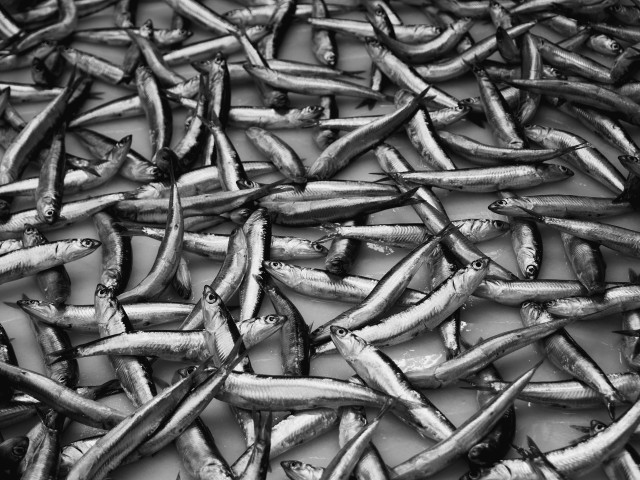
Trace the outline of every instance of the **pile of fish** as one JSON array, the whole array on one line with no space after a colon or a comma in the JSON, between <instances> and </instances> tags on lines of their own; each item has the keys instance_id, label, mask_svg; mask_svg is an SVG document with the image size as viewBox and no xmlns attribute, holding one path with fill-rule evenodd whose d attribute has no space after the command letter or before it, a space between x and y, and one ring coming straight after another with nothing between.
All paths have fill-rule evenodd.
<instances>
[{"instance_id":1,"label":"pile of fish","mask_svg":"<svg viewBox=\"0 0 640 480\"><path fill-rule=\"evenodd\" d=\"M292 480L410 480L428 478L466 461L469 479L560 479L594 474L600 467L610 479L640 479L640 459L629 443L640 431L640 280L632 270L628 282L607 282L602 246L630 259L640 257L640 232L606 223L610 217L636 213L640 207L640 149L632 137L640 123L640 4L611 0L335 0L242 0L236 10L224 11L218 1L164 0L174 13L168 29L138 17L137 0L3 0L0 9L0 284L32 276L42 294L38 300L24 297L15 304L30 321L44 360L43 374L19 366L10 335L0 326L0 429L23 425L24 434L0 440L0 479L102 480L118 467L175 447L182 479L265 480L272 460L328 431L339 430L339 450L325 468L291 459L280 462L285 475ZM545 452L529 437L527 449L515 444L517 399L542 407L603 410L611 420L578 427L586 436L562 448ZM588 328L588 321L616 316L627 371L607 375L564 327ZM461 337L461 310L474 314L472 296L519 310L523 326L470 344ZM426 441L424 450L396 465L387 464L372 441L384 415L393 415ZM537 342L546 362L573 379L550 382L531 381L539 364L521 368L519 377L505 382L494 365L497 360ZM200 418L214 398L227 404L247 443L239 458L224 458L214 442L226 433ZM543 260L542 227L558 231L576 280L538 279ZM65 266L102 248L102 267L94 298L81 305L68 303L73 284L93 281L68 274ZM429 399L432 389L476 389L478 408L457 426ZM425 359L400 366L384 348L435 335L440 337L447 358L436 365ZM473 206L475 193L496 193L485 217L452 221L442 203L447 191L462 192ZM613 162L580 135L550 126L542 110L545 104L583 124L621 156ZM135 152L132 135L113 139L93 126L129 116L147 125L151 155ZM396 264L377 279L352 274L364 246L403 252ZM281 376L255 373L250 360L254 348L273 335L279 337ZM313 327L288 295L349 304L349 308ZM79 358L107 355L114 379L98 386L80 386ZM131 282L134 236L157 240L154 264L138 283ZM510 271L475 245L509 232L519 272ZM313 360L326 354L344 359L354 374L347 379L309 375ZM305 32L315 64L286 59L281 48L294 29ZM576 170L609 190L607 197L565 194ZM187 257L196 255L216 273L202 291L193 291ZM46 239L45 233L92 220L96 238ZM341 45L358 48L371 71L339 70ZM278 132L286 129L312 139L321 153L313 158L288 144ZM376 223L377 213L402 208L416 213L419 223ZM233 129L240 130L264 160L241 159ZM250 84L260 105L231 104L232 91ZM80 48L89 43L119 48L121 61L115 62ZM460 78L472 82L477 98L458 98L447 89ZM92 433L64 445L62 433L74 421ZM339 179L356 158L373 172L351 180ZM173 363L174 378L168 384L153 375L154 362ZM112 394L125 394L132 407L126 412L99 401ZM78 140L91 155L86 159L65 151L69 137ZM30 69L31 83L7 82L1 74ZM361 102L355 116L340 116L337 106L347 99ZM457 132L479 127L494 139L488 144ZM408 138L414 154L410 164L392 142ZM174 129L173 114L179 109L188 111L184 131ZM125 93L114 100L98 102L103 86ZM527 195L526 189L555 182L549 195ZM40 102L32 118L22 118L21 103ZM94 340L71 343L68 330L93 335ZM107 20L102 28L80 28L97 15ZM114 184L135 186L122 192L100 193ZM211 233L212 227L234 224L231 234ZM311 241L307 227L320 227L323 236ZM365 407L377 413L368 423ZM387 113L363 112L383 106Z\"/></svg>"}]
</instances>

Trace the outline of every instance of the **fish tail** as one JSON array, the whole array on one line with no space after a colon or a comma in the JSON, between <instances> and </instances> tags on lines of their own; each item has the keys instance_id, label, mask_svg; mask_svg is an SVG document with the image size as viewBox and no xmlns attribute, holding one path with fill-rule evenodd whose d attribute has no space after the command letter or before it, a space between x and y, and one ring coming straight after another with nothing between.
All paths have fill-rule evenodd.
<instances>
[{"instance_id":1,"label":"fish tail","mask_svg":"<svg viewBox=\"0 0 640 480\"><path fill-rule=\"evenodd\" d=\"M372 110L375 106L378 100L374 98L366 98L361 101L356 107L356 109L361 109L359 108L367 107L368 110Z\"/></svg>"},{"instance_id":2,"label":"fish tail","mask_svg":"<svg viewBox=\"0 0 640 480\"><path fill-rule=\"evenodd\" d=\"M592 147L591 143L587 142L584 142L568 147L559 150L559 156L574 152L577 150L584 148L588 148Z\"/></svg>"},{"instance_id":3,"label":"fish tail","mask_svg":"<svg viewBox=\"0 0 640 480\"><path fill-rule=\"evenodd\" d=\"M18 309L22 310L21 305L22 300L15 302L6 302L8 301L2 302L2 303L7 306L14 309Z\"/></svg>"},{"instance_id":4,"label":"fish tail","mask_svg":"<svg viewBox=\"0 0 640 480\"><path fill-rule=\"evenodd\" d=\"M392 407L400 401L398 398L394 398L392 397L387 400L374 419L371 423L372 425L378 423L389 411Z\"/></svg>"},{"instance_id":5,"label":"fish tail","mask_svg":"<svg viewBox=\"0 0 640 480\"><path fill-rule=\"evenodd\" d=\"M50 366L64 361L76 359L80 355L80 351L79 347L71 347L64 349L54 351L48 354L49 361L46 364Z\"/></svg>"},{"instance_id":6,"label":"fish tail","mask_svg":"<svg viewBox=\"0 0 640 480\"><path fill-rule=\"evenodd\" d=\"M133 222L118 221L118 222L113 223L120 229L120 233L125 236L144 236L144 227Z\"/></svg>"},{"instance_id":7,"label":"fish tail","mask_svg":"<svg viewBox=\"0 0 640 480\"><path fill-rule=\"evenodd\" d=\"M615 412L616 414L616 405L621 404L629 405L629 404L633 403L623 395L619 390L614 388L612 393L605 397L605 402L607 410L611 419L614 420L616 419Z\"/></svg>"},{"instance_id":8,"label":"fish tail","mask_svg":"<svg viewBox=\"0 0 640 480\"><path fill-rule=\"evenodd\" d=\"M118 394L122 392L123 390L119 380L114 379L106 382L96 387L95 394L97 398L102 398Z\"/></svg>"},{"instance_id":9,"label":"fish tail","mask_svg":"<svg viewBox=\"0 0 640 480\"><path fill-rule=\"evenodd\" d=\"M617 330L612 332L620 335L632 337L640 337L640 329L635 329L637 330Z\"/></svg>"}]
</instances>

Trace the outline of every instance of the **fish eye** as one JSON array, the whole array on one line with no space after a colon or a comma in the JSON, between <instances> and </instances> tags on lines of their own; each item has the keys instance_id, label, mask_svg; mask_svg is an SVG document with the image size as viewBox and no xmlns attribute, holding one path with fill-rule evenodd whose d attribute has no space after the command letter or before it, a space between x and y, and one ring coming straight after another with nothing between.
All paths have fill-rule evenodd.
<instances>
[{"instance_id":1,"label":"fish eye","mask_svg":"<svg viewBox=\"0 0 640 480\"><path fill-rule=\"evenodd\" d=\"M561 165L558 165L557 167L559 171L563 173L566 173L570 170L566 167Z\"/></svg>"},{"instance_id":2,"label":"fish eye","mask_svg":"<svg viewBox=\"0 0 640 480\"><path fill-rule=\"evenodd\" d=\"M82 239L81 242L81 246L88 248L93 246L94 242L90 239Z\"/></svg>"},{"instance_id":3,"label":"fish eye","mask_svg":"<svg viewBox=\"0 0 640 480\"><path fill-rule=\"evenodd\" d=\"M604 424L600 423L597 423L594 427L594 431L597 433L602 432L606 428Z\"/></svg>"},{"instance_id":4,"label":"fish eye","mask_svg":"<svg viewBox=\"0 0 640 480\"><path fill-rule=\"evenodd\" d=\"M53 217L55 213L56 212L52 209L47 209L44 213L46 217Z\"/></svg>"},{"instance_id":5,"label":"fish eye","mask_svg":"<svg viewBox=\"0 0 640 480\"><path fill-rule=\"evenodd\" d=\"M26 453L27 449L23 446L19 445L12 448L12 454L18 457L23 457Z\"/></svg>"},{"instance_id":6,"label":"fish eye","mask_svg":"<svg viewBox=\"0 0 640 480\"><path fill-rule=\"evenodd\" d=\"M479 259L477 260L475 260L472 264L472 268L476 269L474 270L479 270L483 267L484 263L483 260Z\"/></svg>"},{"instance_id":7,"label":"fish eye","mask_svg":"<svg viewBox=\"0 0 640 480\"><path fill-rule=\"evenodd\" d=\"M476 445L469 450L468 455L469 458L473 459L477 458L481 456L481 450L480 446Z\"/></svg>"},{"instance_id":8,"label":"fish eye","mask_svg":"<svg viewBox=\"0 0 640 480\"><path fill-rule=\"evenodd\" d=\"M278 320L278 316L274 315L268 315L265 320L268 323L273 324L277 322Z\"/></svg>"},{"instance_id":9,"label":"fish eye","mask_svg":"<svg viewBox=\"0 0 640 480\"><path fill-rule=\"evenodd\" d=\"M481 472L479 471L469 471L467 477L471 480L477 480L481 478Z\"/></svg>"},{"instance_id":10,"label":"fish eye","mask_svg":"<svg viewBox=\"0 0 640 480\"><path fill-rule=\"evenodd\" d=\"M216 299L213 293L212 292L208 292L206 296L206 301L209 303L214 303Z\"/></svg>"},{"instance_id":11,"label":"fish eye","mask_svg":"<svg viewBox=\"0 0 640 480\"><path fill-rule=\"evenodd\" d=\"M497 200L495 204L501 206L506 206L508 202L507 201L506 199Z\"/></svg>"},{"instance_id":12,"label":"fish eye","mask_svg":"<svg viewBox=\"0 0 640 480\"><path fill-rule=\"evenodd\" d=\"M533 276L537 274L538 270L538 268L534 265L528 265L525 269L525 274L526 272L527 276Z\"/></svg>"},{"instance_id":13,"label":"fish eye","mask_svg":"<svg viewBox=\"0 0 640 480\"><path fill-rule=\"evenodd\" d=\"M302 463L298 461L292 461L289 463L289 467L292 469L298 469L302 468Z\"/></svg>"},{"instance_id":14,"label":"fish eye","mask_svg":"<svg viewBox=\"0 0 640 480\"><path fill-rule=\"evenodd\" d=\"M312 244L312 248L317 251L320 252L324 251L324 247L321 245L317 243L313 242Z\"/></svg>"},{"instance_id":15,"label":"fish eye","mask_svg":"<svg viewBox=\"0 0 640 480\"><path fill-rule=\"evenodd\" d=\"M343 328L339 328L334 330L334 333L339 336L344 336L347 334L347 330Z\"/></svg>"},{"instance_id":16,"label":"fish eye","mask_svg":"<svg viewBox=\"0 0 640 480\"><path fill-rule=\"evenodd\" d=\"M500 220L494 220L493 222L494 226L499 227L497 228L502 228L506 227L507 223Z\"/></svg>"},{"instance_id":17,"label":"fish eye","mask_svg":"<svg viewBox=\"0 0 640 480\"><path fill-rule=\"evenodd\" d=\"M271 262L271 266L274 268L278 269L282 267L283 265L282 263L278 262Z\"/></svg>"}]
</instances>

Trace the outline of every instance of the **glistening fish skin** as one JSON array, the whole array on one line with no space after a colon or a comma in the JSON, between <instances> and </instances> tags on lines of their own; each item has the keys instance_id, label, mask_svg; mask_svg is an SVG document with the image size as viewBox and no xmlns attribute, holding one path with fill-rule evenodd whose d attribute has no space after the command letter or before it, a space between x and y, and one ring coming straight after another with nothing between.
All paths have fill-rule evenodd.
<instances>
[{"instance_id":1,"label":"glistening fish skin","mask_svg":"<svg viewBox=\"0 0 640 480\"><path fill-rule=\"evenodd\" d=\"M588 409L599 408L602 404L602 399L596 390L577 380L559 380L561 381L538 382L531 382L517 397L524 401L552 407L570 409ZM607 377L613 386L627 399L634 401L638 398L638 388L640 384L640 376L636 373L620 373L608 374ZM496 393L502 391L509 386L509 382L494 380L483 386L473 385L478 389ZM623 405L620 401L617 405Z\"/></svg>"},{"instance_id":2,"label":"glistening fish skin","mask_svg":"<svg viewBox=\"0 0 640 480\"><path fill-rule=\"evenodd\" d=\"M615 403L625 400L608 379L601 369L564 329L563 329L543 339L542 343L549 359L554 365L597 390L601 396L612 418L614 417ZM524 325L533 325L551 321L555 318L540 305L532 302L525 302L521 308L521 315Z\"/></svg>"},{"instance_id":3,"label":"glistening fish skin","mask_svg":"<svg viewBox=\"0 0 640 480\"><path fill-rule=\"evenodd\" d=\"M624 415L610 425L598 435L587 439L573 445L547 452L545 454L550 463L563 474L576 475L585 475L599 466L612 455L623 448L640 421L640 402L636 402ZM515 460L504 460L492 467L482 470L478 476L473 478L497 480L534 480L540 477L526 460ZM469 475L462 478L469 479Z\"/></svg>"},{"instance_id":4,"label":"glistening fish skin","mask_svg":"<svg viewBox=\"0 0 640 480\"><path fill-rule=\"evenodd\" d=\"M511 406L518 394L531 379L537 368L536 366L523 374L511 385L509 391L505 391L502 395L496 397L486 406L478 411L461 426L450 436L393 468L397 478L404 480L413 480L434 474L445 468L458 456L463 455L491 428L499 421L505 411Z\"/></svg>"},{"instance_id":5,"label":"glistening fish skin","mask_svg":"<svg viewBox=\"0 0 640 480\"><path fill-rule=\"evenodd\" d=\"M331 338L340 354L366 383L375 389L384 392L397 399L406 412L403 418L407 423L418 431L422 436L439 441L448 438L453 432L455 428L451 422L421 393L415 389L399 367L385 354L345 328L334 325L331 329Z\"/></svg>"},{"instance_id":6,"label":"glistening fish skin","mask_svg":"<svg viewBox=\"0 0 640 480\"><path fill-rule=\"evenodd\" d=\"M342 313L320 327L311 332L311 340L315 343L327 341L330 335L329 328L333 326L342 326L348 329L353 329L367 325L387 311L398 299L417 271L426 259L428 254L433 251L440 241L449 232L443 231L416 247L397 263L383 276L370 293L361 303Z\"/></svg>"},{"instance_id":7,"label":"glistening fish skin","mask_svg":"<svg viewBox=\"0 0 640 480\"><path fill-rule=\"evenodd\" d=\"M99 241L91 239L72 239L59 241L13 251L0 257L0 283L6 283L54 267L85 257L97 249L100 245Z\"/></svg>"},{"instance_id":8,"label":"glistening fish skin","mask_svg":"<svg viewBox=\"0 0 640 480\"><path fill-rule=\"evenodd\" d=\"M397 344L410 339L427 330L433 330L442 323L463 305L487 274L488 266L488 259L484 258L476 260L453 274L435 289L421 298L418 302L392 315L379 319L377 323L359 328L353 332L365 341L377 346L384 346ZM335 348L329 343L317 344L315 350L316 355L332 352Z\"/></svg>"},{"instance_id":9,"label":"glistening fish skin","mask_svg":"<svg viewBox=\"0 0 640 480\"><path fill-rule=\"evenodd\" d=\"M94 319L95 313L95 305L70 305L66 304L57 306L48 302L36 300L21 300L17 302L17 306L41 321L61 328L88 333L98 333L98 326ZM194 305L186 303L134 303L123 306L133 328L138 329L161 324L182 321L191 311Z\"/></svg>"}]
</instances>

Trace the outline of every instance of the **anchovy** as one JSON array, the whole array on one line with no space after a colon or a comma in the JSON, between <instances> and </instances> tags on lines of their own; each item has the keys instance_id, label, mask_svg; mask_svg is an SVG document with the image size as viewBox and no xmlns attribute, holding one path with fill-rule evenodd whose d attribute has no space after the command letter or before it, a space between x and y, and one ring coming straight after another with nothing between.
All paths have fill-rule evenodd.
<instances>
[{"instance_id":1,"label":"anchovy","mask_svg":"<svg viewBox=\"0 0 640 480\"><path fill-rule=\"evenodd\" d=\"M119 295L118 299L123 303L134 303L141 300L151 300L159 296L170 283L178 268L180 253L182 249L184 229L184 222L180 200L180 196L171 170L172 181L171 194L168 201L170 208L167 217L164 237L158 249L154 263L146 277L141 280L136 286Z\"/></svg>"},{"instance_id":2,"label":"anchovy","mask_svg":"<svg viewBox=\"0 0 640 480\"><path fill-rule=\"evenodd\" d=\"M600 368L563 328L561 330L545 338L542 342L549 359L554 365L597 390L605 404L611 417L614 418L615 403L625 400L608 379ZM532 325L550 322L555 318L541 305L531 302L525 302L520 309L523 324Z\"/></svg>"},{"instance_id":3,"label":"anchovy","mask_svg":"<svg viewBox=\"0 0 640 480\"><path fill-rule=\"evenodd\" d=\"M245 274L240 288L241 318L249 318L254 316L260 308L264 295L264 291L258 280L264 276L264 269L263 262L270 259L270 250L269 246L272 241L271 222L265 209L261 208L256 210L247 220L243 228L247 244L248 260Z\"/></svg>"},{"instance_id":4,"label":"anchovy","mask_svg":"<svg viewBox=\"0 0 640 480\"><path fill-rule=\"evenodd\" d=\"M524 401L553 407L577 409L591 409L600 407L602 403L602 398L597 391L580 381L576 380L559 380L561 381L537 382L532 382L522 391L518 398ZM640 383L640 377L635 373L618 373L608 374L607 377L613 386L626 398L636 401L637 393L637 388ZM507 382L494 380L483 386L479 386L472 383L473 388L484 390L496 393L504 390L511 383ZM624 405L621 401L615 405Z\"/></svg>"},{"instance_id":5,"label":"anchovy","mask_svg":"<svg viewBox=\"0 0 640 480\"><path fill-rule=\"evenodd\" d=\"M624 447L640 420L640 402L636 402L624 415L610 425L598 435L591 437L576 444L544 453L548 460L557 470L564 474L577 475L584 475L601 465L606 460ZM514 459L501 461L494 466L480 471L477 478L486 479L510 479L533 480L539 478L532 466L525 460ZM462 478L470 478L466 476Z\"/></svg>"},{"instance_id":6,"label":"anchovy","mask_svg":"<svg viewBox=\"0 0 640 480\"><path fill-rule=\"evenodd\" d=\"M270 454L271 458L275 458L297 446L311 440L320 435L332 429L338 425L339 418L337 410L329 408L317 408L317 409L297 411L287 416L274 426L272 433L271 449ZM245 470L251 455L252 450L251 445L238 459L231 467L235 475L241 474Z\"/></svg>"},{"instance_id":7,"label":"anchovy","mask_svg":"<svg viewBox=\"0 0 640 480\"><path fill-rule=\"evenodd\" d=\"M410 382L417 387L432 389L445 387L488 366L503 356L515 351L552 334L557 330L565 327L576 320L569 318L561 318L541 324L535 324L496 335L471 346L455 358L430 367L407 368L404 372Z\"/></svg>"},{"instance_id":8,"label":"anchovy","mask_svg":"<svg viewBox=\"0 0 640 480\"><path fill-rule=\"evenodd\" d=\"M574 175L571 170L561 165L553 164L541 164L539 165L523 165L459 169L452 171L421 171L393 173L386 174L395 180L397 178L415 184L469 192L488 192L501 190L526 188L548 182L553 182L565 180Z\"/></svg>"},{"instance_id":9,"label":"anchovy","mask_svg":"<svg viewBox=\"0 0 640 480\"><path fill-rule=\"evenodd\" d=\"M65 304L57 306L51 303L37 300L19 300L16 305L22 310L41 321L58 327L88 333L98 333L98 326L94 319L95 313L95 305L71 305ZM186 303L132 303L123 306L132 326L136 330L142 328L181 321L191 312L193 305Z\"/></svg>"},{"instance_id":10,"label":"anchovy","mask_svg":"<svg viewBox=\"0 0 640 480\"><path fill-rule=\"evenodd\" d=\"M124 414L112 408L86 398L72 390L38 373L5 363L0 363L0 377L17 389L32 396L55 410L80 423L98 428L108 429L112 428L125 418Z\"/></svg>"},{"instance_id":11,"label":"anchovy","mask_svg":"<svg viewBox=\"0 0 640 480\"><path fill-rule=\"evenodd\" d=\"M443 283L416 303L397 313L378 320L376 324L362 327L354 331L363 340L377 346L384 346L396 344L409 340L424 331L434 329L460 308L487 274L488 266L488 259L484 258L477 260L456 272ZM334 348L330 343L316 345L315 351L316 355L332 352Z\"/></svg>"},{"instance_id":12,"label":"anchovy","mask_svg":"<svg viewBox=\"0 0 640 480\"><path fill-rule=\"evenodd\" d=\"M331 338L340 354L364 381L373 388L396 398L406 411L402 419L423 436L439 441L449 437L455 429L454 425L422 394L415 389L399 367L386 355L363 339L344 327L333 325L331 329Z\"/></svg>"},{"instance_id":13,"label":"anchovy","mask_svg":"<svg viewBox=\"0 0 640 480\"><path fill-rule=\"evenodd\" d=\"M628 202L613 203L614 198L603 198L567 195L540 195L536 196L524 196L514 197L498 200L487 207L495 213L512 216L526 216L528 210L536 214L551 217L585 219L619 215L631 212L632 208Z\"/></svg>"},{"instance_id":14,"label":"anchovy","mask_svg":"<svg viewBox=\"0 0 640 480\"><path fill-rule=\"evenodd\" d=\"M350 303L359 303L370 293L377 283L375 279L365 277L349 275L342 277L335 276L323 270L302 267L275 261L267 261L265 265L266 270L272 277L298 293L319 299L339 301ZM408 288L398 299L397 304L401 306L409 306L424 298L424 293Z\"/></svg>"},{"instance_id":15,"label":"anchovy","mask_svg":"<svg viewBox=\"0 0 640 480\"><path fill-rule=\"evenodd\" d=\"M329 327L339 326L349 329L355 329L369 324L380 317L396 302L420 267L442 238L447 235L449 229L446 229L416 247L397 263L384 275L365 299L356 306L342 313L311 332L310 336L312 342L317 343L327 341L330 337Z\"/></svg>"},{"instance_id":16,"label":"anchovy","mask_svg":"<svg viewBox=\"0 0 640 480\"><path fill-rule=\"evenodd\" d=\"M397 224L353 226L327 223L320 227L326 235L315 241L319 243L337 238L350 238L391 247L404 248L412 248L430 238L429 230L422 224ZM453 225L464 235L474 243L490 240L502 235L509 230L509 224L499 220L483 219L452 220Z\"/></svg>"},{"instance_id":17,"label":"anchovy","mask_svg":"<svg viewBox=\"0 0 640 480\"><path fill-rule=\"evenodd\" d=\"M510 407L520 391L524 388L531 379L537 368L536 366L523 374L511 385L509 390L491 400L487 405L471 417L461 426L447 438L393 468L393 472L397 478L404 480L416 479L435 474L446 467L457 457L465 454L491 428L499 421L505 411Z\"/></svg>"}]
</instances>

